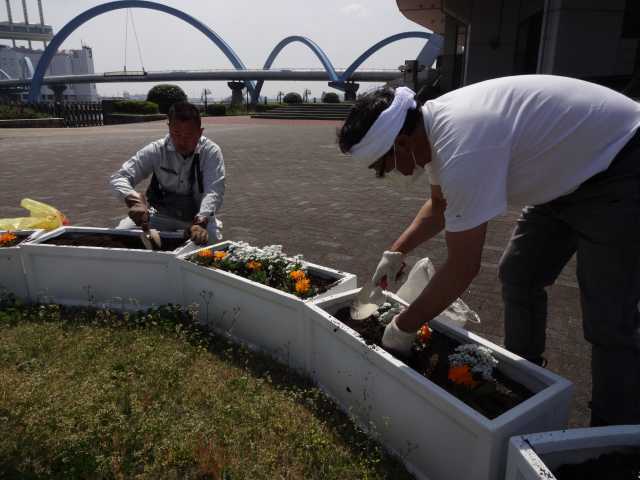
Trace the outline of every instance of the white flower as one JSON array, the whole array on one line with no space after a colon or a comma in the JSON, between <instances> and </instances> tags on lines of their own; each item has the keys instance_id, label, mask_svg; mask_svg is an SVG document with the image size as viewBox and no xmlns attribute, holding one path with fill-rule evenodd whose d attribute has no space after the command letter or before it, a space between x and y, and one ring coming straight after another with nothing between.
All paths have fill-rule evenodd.
<instances>
[{"instance_id":1,"label":"white flower","mask_svg":"<svg viewBox=\"0 0 640 480\"><path fill-rule=\"evenodd\" d=\"M470 367L472 372L478 373L485 380L490 381L494 381L493 372L494 368L498 365L498 360L493 356L492 352L489 348L475 344L466 344L456 347L455 352L448 356L450 367L455 367L465 365Z\"/></svg>"}]
</instances>

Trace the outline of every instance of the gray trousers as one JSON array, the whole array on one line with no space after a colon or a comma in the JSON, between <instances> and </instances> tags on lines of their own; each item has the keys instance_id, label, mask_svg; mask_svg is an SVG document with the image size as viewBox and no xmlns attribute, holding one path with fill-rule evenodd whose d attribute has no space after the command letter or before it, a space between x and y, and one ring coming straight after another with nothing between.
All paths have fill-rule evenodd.
<instances>
[{"instance_id":1,"label":"gray trousers","mask_svg":"<svg viewBox=\"0 0 640 480\"><path fill-rule=\"evenodd\" d=\"M150 228L162 231L183 231L187 229L191 226L191 222L186 222L170 217L153 212L151 212L150 215L149 224ZM222 225L216 218L208 224L207 229L209 237L209 244L216 243L222 239L221 227ZM115 228L117 229L140 229L129 217L124 217Z\"/></svg>"},{"instance_id":2,"label":"gray trousers","mask_svg":"<svg viewBox=\"0 0 640 480\"><path fill-rule=\"evenodd\" d=\"M573 254L577 253L577 277L580 288L584 338L592 344L592 424L640 424L640 135L636 134L606 171L588 180L574 192L542 205L526 207L518 221L509 244L500 262L499 272L505 309L505 345L508 350L534 361L540 359L545 349L545 336L547 312L547 295L544 287L552 285Z\"/></svg>"}]
</instances>

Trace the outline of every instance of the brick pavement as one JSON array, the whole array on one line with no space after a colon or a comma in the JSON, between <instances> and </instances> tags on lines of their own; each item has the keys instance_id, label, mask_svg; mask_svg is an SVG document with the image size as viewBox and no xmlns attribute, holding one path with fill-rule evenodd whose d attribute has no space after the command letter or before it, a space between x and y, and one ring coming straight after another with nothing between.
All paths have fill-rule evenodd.
<instances>
[{"instance_id":1,"label":"brick pavement","mask_svg":"<svg viewBox=\"0 0 640 480\"><path fill-rule=\"evenodd\" d=\"M425 199L425 194L417 185L402 195L339 153L335 143L335 132L338 122L261 120L245 117L205 118L205 133L222 147L227 168L227 192L221 217L225 224L224 238L244 240L256 245L279 243L290 253L303 253L310 261L356 273L362 282L372 273L381 253L406 226ZM22 216L21 198L28 197L47 202L61 209L76 225L112 227L126 212L124 205L112 195L108 185L108 176L138 149L166 133L164 121L145 124L69 129L0 129L0 218ZM575 277L575 265L572 261L549 292L549 314L547 352L549 368L572 380L577 386L570 421L572 426L586 426L589 419L587 404L590 396L590 350L582 335L578 292ZM497 277L497 264L520 208L512 207L506 215L490 222L481 271L463 298L481 317L483 323L470 329L497 343L502 344L502 305ZM428 254L437 265L446 259L446 248L442 235L417 250L411 261Z\"/></svg>"}]
</instances>

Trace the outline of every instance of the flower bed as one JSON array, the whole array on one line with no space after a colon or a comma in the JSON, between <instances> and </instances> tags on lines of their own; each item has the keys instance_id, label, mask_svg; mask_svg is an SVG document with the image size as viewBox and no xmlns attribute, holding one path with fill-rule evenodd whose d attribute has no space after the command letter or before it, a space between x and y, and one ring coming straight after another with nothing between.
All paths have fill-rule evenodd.
<instances>
[{"instance_id":1,"label":"flower bed","mask_svg":"<svg viewBox=\"0 0 640 480\"><path fill-rule=\"evenodd\" d=\"M533 392L502 374L497 367L500 362L492 355L492 350L474 343L464 344L457 339L446 335L425 325L419 331L409 356L401 359L413 369L490 419L495 418L532 396ZM375 315L361 321L351 319L348 307L342 308L335 313L335 317L358 333L367 345L376 345L383 349L381 341L385 326L399 310L387 302Z\"/></svg>"},{"instance_id":2,"label":"flower bed","mask_svg":"<svg viewBox=\"0 0 640 480\"><path fill-rule=\"evenodd\" d=\"M568 480L592 478L623 480L635 480L640 477L640 425L628 425L555 431L514 437L510 440L506 480Z\"/></svg>"},{"instance_id":3,"label":"flower bed","mask_svg":"<svg viewBox=\"0 0 640 480\"><path fill-rule=\"evenodd\" d=\"M306 369L307 347L307 328L303 313L304 301L351 289L356 285L356 276L303 261L300 257L289 258L284 256L279 248L255 249L243 243L226 241L216 245L178 256L179 270L179 282L182 286L182 304L197 304L200 312L199 318L212 328L248 344L252 348L263 350L293 368Z\"/></svg>"},{"instance_id":4,"label":"flower bed","mask_svg":"<svg viewBox=\"0 0 640 480\"><path fill-rule=\"evenodd\" d=\"M21 243L34 238L41 233L41 230L0 231L0 292L7 291L13 294L23 300L27 300L29 297L28 289L19 246Z\"/></svg>"},{"instance_id":5,"label":"flower bed","mask_svg":"<svg viewBox=\"0 0 640 480\"><path fill-rule=\"evenodd\" d=\"M431 322L432 339L441 337L456 344L471 344L486 348L498 362L494 374L498 379L503 377L523 386L533 394L493 418L489 418L376 345L367 343L357 332L337 319L338 312L350 305L359 291L355 290L312 302L308 309L310 336L307 361L316 382L386 446L396 452L419 478L496 480L504 478L508 438L517 434L560 428L566 425L572 386L569 381L516 356L498 346L462 329L435 320ZM385 293L392 302L402 303L396 296ZM480 381L475 375L466 379Z\"/></svg>"},{"instance_id":6,"label":"flower bed","mask_svg":"<svg viewBox=\"0 0 640 480\"><path fill-rule=\"evenodd\" d=\"M154 304L179 303L179 289L175 285L176 275L172 259L180 250L177 246L185 244L181 233L160 232L164 251L146 251L139 238L140 230L120 230L86 227L62 227L21 245L21 249L31 300L52 302L74 305L114 304L123 309L147 308Z\"/></svg>"}]
</instances>

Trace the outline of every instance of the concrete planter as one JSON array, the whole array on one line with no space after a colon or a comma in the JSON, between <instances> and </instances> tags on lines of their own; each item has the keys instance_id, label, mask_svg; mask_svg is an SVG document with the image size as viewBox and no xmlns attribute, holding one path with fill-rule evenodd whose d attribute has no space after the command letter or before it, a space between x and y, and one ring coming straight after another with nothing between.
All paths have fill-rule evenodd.
<instances>
[{"instance_id":1,"label":"concrete planter","mask_svg":"<svg viewBox=\"0 0 640 480\"><path fill-rule=\"evenodd\" d=\"M505 480L555 480L556 476L551 471L565 464L572 464L581 463L604 454L616 451L622 451L626 448L633 447L640 447L640 425L628 425L626 426L616 426L565 430L519 436L515 437L510 440L506 475Z\"/></svg>"},{"instance_id":2,"label":"concrete planter","mask_svg":"<svg viewBox=\"0 0 640 480\"><path fill-rule=\"evenodd\" d=\"M4 291L8 291L24 301L28 300L29 296L28 288L21 255L21 244L16 246L0 248L0 295ZM42 230L18 230L11 233L26 234L30 235L22 242L32 240L42 233ZM0 230L0 234L7 232Z\"/></svg>"},{"instance_id":3,"label":"concrete planter","mask_svg":"<svg viewBox=\"0 0 640 480\"><path fill-rule=\"evenodd\" d=\"M86 227L63 227L40 236L34 240L23 244L21 250L31 301L53 301L57 303L72 305L97 305L108 303L115 308L128 309L147 308L154 305L180 302L180 288L176 283L175 256L181 249L171 252L97 247L48 245L43 242L66 233L106 233L125 236L139 236L139 230L120 230ZM162 239L183 237L180 233L161 232Z\"/></svg>"},{"instance_id":4,"label":"concrete planter","mask_svg":"<svg viewBox=\"0 0 640 480\"><path fill-rule=\"evenodd\" d=\"M495 419L490 420L380 348L366 345L357 333L334 318L331 313L349 305L359 290L353 290L313 302L307 310L310 339L306 348L308 356L306 363L310 366L313 379L366 429L389 449L397 453L406 465L418 478L444 480L496 480L504 478L508 441L513 435L561 428L566 425L572 388L569 381L518 357L498 346L460 328L448 325L436 319L431 324L432 328L463 343L476 343L490 348L500 363L498 368L508 376L529 388L535 395ZM397 299L394 295L387 294L388 298Z\"/></svg>"},{"instance_id":5,"label":"concrete planter","mask_svg":"<svg viewBox=\"0 0 640 480\"><path fill-rule=\"evenodd\" d=\"M177 283L182 286L182 305L198 304L200 321L217 331L249 345L253 349L264 351L292 368L306 370L308 328L304 321L305 302L296 296L246 279L228 272L199 266L185 259L191 254L182 254L177 257L179 275ZM313 275L335 279L338 283L323 295L349 290L355 287L357 279L355 275L304 262ZM213 246L214 250L225 250L232 242L226 241Z\"/></svg>"}]
</instances>

